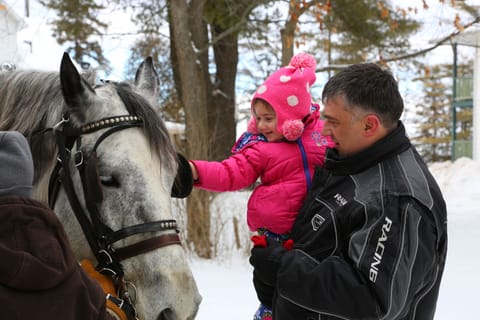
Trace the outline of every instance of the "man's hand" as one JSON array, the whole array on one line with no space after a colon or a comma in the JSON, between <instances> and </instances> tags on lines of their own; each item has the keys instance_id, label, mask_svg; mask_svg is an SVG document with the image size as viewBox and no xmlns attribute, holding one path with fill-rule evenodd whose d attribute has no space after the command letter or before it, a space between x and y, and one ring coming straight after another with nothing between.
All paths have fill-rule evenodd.
<instances>
[{"instance_id":1,"label":"man's hand","mask_svg":"<svg viewBox=\"0 0 480 320\"><path fill-rule=\"evenodd\" d=\"M262 304L272 310L273 298L275 288L274 286L268 285L258 278L257 272L254 269L253 276L253 284L259 300Z\"/></svg>"},{"instance_id":2,"label":"man's hand","mask_svg":"<svg viewBox=\"0 0 480 320\"><path fill-rule=\"evenodd\" d=\"M266 239L267 243L267 247L259 246L254 246L251 251L251 256L249 260L250 264L255 268L255 278L265 284L271 286L275 286L276 284L277 273L282 255L287 252L287 249L278 242L274 240L267 237Z\"/></svg>"}]
</instances>

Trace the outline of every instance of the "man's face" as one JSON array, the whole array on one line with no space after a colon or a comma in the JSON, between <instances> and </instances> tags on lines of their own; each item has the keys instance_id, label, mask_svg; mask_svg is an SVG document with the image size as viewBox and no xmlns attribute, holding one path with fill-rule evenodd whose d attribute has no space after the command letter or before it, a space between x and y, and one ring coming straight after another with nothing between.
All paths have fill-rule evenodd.
<instances>
[{"instance_id":1,"label":"man's face","mask_svg":"<svg viewBox=\"0 0 480 320\"><path fill-rule=\"evenodd\" d=\"M323 135L331 137L336 144L335 149L337 149L339 155L343 157L355 154L367 147L369 143L364 136L365 128L365 124L364 117L354 115L351 110L346 108L345 100L343 96L334 96L326 101L323 112L325 120L324 126L322 132Z\"/></svg>"}]
</instances>

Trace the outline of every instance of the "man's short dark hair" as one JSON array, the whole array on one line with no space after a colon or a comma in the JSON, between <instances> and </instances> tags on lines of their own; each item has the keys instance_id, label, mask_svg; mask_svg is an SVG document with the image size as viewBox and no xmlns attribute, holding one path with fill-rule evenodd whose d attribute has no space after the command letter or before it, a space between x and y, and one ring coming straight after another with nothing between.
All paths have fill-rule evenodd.
<instances>
[{"instance_id":1,"label":"man's short dark hair","mask_svg":"<svg viewBox=\"0 0 480 320\"><path fill-rule=\"evenodd\" d=\"M404 108L403 100L398 89L398 84L390 71L386 70L375 64L372 63L354 64L342 70L331 78L324 87L322 95L322 100L324 104L329 99L336 96L344 96L348 108L358 108L366 112L370 112L376 114L385 127L391 128L397 125Z\"/></svg>"}]
</instances>

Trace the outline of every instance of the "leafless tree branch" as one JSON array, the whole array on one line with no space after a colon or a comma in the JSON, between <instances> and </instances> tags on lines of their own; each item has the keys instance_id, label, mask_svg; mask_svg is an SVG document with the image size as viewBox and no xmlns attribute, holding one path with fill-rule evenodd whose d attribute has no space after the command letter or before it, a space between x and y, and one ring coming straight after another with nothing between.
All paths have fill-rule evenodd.
<instances>
[{"instance_id":1,"label":"leafless tree branch","mask_svg":"<svg viewBox=\"0 0 480 320\"><path fill-rule=\"evenodd\" d=\"M388 58L371 61L369 62L378 63L386 63L396 61L404 60L412 58L423 55L450 41L457 36L472 26L480 22L480 16L477 16L475 19L468 23L463 26L463 30L454 32L441 39L435 43L431 46L415 52L410 53L403 55L396 56ZM321 72L338 70L343 68L348 65L330 65L317 69L316 72Z\"/></svg>"}]
</instances>

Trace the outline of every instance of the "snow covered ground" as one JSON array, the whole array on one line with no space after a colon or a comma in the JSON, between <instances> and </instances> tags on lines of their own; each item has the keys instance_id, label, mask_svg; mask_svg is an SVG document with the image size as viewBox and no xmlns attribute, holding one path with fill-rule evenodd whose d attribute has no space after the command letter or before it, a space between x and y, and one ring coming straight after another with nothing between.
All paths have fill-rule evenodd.
<instances>
[{"instance_id":1,"label":"snow covered ground","mask_svg":"<svg viewBox=\"0 0 480 320\"><path fill-rule=\"evenodd\" d=\"M480 162L463 158L453 162L434 163L430 168L441 188L447 203L449 219L449 250L438 302L435 320L450 320L454 319L471 320L479 320L478 293L480 289L480 255L477 246L480 242L477 235L480 228ZM239 224L243 228L245 224L244 216L248 192L223 193L217 200L218 211L222 221L222 231L219 231L218 238L223 245L218 251L218 258L211 260L203 260L195 257L191 257L192 268L203 299L197 319L204 320L224 319L239 320L251 319L258 304L251 281L251 269L245 249L235 250L234 245L234 237L230 227L228 213L240 217ZM246 230L241 229L247 239Z\"/></svg>"}]
</instances>

